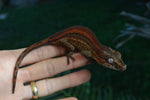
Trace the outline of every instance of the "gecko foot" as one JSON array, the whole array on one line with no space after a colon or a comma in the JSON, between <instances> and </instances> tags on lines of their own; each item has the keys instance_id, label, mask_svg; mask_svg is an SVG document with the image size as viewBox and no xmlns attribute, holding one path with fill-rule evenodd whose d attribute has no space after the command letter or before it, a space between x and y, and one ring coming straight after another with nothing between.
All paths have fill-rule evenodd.
<instances>
[{"instance_id":1,"label":"gecko foot","mask_svg":"<svg viewBox=\"0 0 150 100\"><path fill-rule=\"evenodd\" d=\"M72 56L73 52L69 52L67 55L67 62L68 66L70 63L69 58L71 58L74 62L75 58Z\"/></svg>"}]
</instances>

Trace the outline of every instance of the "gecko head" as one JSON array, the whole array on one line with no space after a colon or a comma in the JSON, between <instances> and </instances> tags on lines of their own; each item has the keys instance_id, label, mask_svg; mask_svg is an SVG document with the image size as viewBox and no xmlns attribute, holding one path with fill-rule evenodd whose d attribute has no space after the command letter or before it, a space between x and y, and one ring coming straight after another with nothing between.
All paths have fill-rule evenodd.
<instances>
[{"instance_id":1,"label":"gecko head","mask_svg":"<svg viewBox=\"0 0 150 100\"><path fill-rule=\"evenodd\" d=\"M127 70L126 69L126 64L124 64L123 59L122 61L120 52L114 50L110 48L109 48L103 52L101 56L101 57L98 58L104 60L101 62L97 62L100 64L104 66L105 67L116 70L121 71ZM101 61L100 59L99 61Z\"/></svg>"}]
</instances>

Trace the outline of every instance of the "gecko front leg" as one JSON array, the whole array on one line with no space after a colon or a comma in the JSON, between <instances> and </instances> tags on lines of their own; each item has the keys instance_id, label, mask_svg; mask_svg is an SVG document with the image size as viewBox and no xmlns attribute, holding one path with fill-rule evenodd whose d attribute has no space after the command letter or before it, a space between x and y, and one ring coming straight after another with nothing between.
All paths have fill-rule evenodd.
<instances>
[{"instance_id":1,"label":"gecko front leg","mask_svg":"<svg viewBox=\"0 0 150 100\"><path fill-rule=\"evenodd\" d=\"M75 48L72 44L67 41L67 39L61 39L61 41L60 39L61 43L63 43L67 48L68 53L66 54L67 58L67 62L68 66L70 63L69 58L72 58L70 59L75 60L74 56L73 58L72 55L74 52Z\"/></svg>"}]
</instances>

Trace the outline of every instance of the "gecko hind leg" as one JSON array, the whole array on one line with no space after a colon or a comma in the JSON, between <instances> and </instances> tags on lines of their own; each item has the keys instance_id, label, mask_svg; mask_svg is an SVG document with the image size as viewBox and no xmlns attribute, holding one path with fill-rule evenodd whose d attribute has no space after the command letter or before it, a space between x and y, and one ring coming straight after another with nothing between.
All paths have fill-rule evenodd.
<instances>
[{"instance_id":1,"label":"gecko hind leg","mask_svg":"<svg viewBox=\"0 0 150 100\"><path fill-rule=\"evenodd\" d=\"M70 63L69 58L71 58L74 62L75 58L72 56L73 52L69 52L67 55L67 62L68 66Z\"/></svg>"}]
</instances>

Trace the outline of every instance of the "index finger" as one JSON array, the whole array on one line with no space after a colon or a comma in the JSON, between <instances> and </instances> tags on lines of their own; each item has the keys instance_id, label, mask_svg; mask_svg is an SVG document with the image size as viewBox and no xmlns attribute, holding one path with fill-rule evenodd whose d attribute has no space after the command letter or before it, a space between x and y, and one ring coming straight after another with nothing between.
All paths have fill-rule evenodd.
<instances>
[{"instance_id":1,"label":"index finger","mask_svg":"<svg viewBox=\"0 0 150 100\"><path fill-rule=\"evenodd\" d=\"M48 46L43 46L31 51L31 52L28 53L24 58L21 64L21 66L30 64L43 60L54 57L63 55L65 53L65 49L63 47L50 45ZM21 49L13 50L11 51L14 56L16 56L13 58L17 59L14 61L18 61L17 60L20 55L26 48Z\"/></svg>"}]
</instances>

